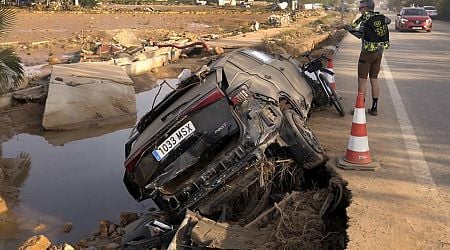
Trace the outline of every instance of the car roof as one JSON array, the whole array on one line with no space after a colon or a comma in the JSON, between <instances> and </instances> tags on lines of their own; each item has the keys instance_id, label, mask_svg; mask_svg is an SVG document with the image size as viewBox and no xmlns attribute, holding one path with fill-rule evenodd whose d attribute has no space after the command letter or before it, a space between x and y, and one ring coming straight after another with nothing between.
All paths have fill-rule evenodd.
<instances>
[{"instance_id":1,"label":"car roof","mask_svg":"<svg viewBox=\"0 0 450 250\"><path fill-rule=\"evenodd\" d=\"M405 7L401 8L406 10L407 9L423 9L423 7Z\"/></svg>"}]
</instances>

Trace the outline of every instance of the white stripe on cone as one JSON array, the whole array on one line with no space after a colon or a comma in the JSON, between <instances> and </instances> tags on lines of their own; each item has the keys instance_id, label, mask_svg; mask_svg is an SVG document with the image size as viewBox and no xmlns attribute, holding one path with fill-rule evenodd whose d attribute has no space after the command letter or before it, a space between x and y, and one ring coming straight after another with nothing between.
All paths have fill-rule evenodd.
<instances>
[{"instance_id":1,"label":"white stripe on cone","mask_svg":"<svg viewBox=\"0 0 450 250\"><path fill-rule=\"evenodd\" d=\"M355 108L354 113L353 119L353 123L358 124L366 124L365 109L366 108Z\"/></svg>"},{"instance_id":2,"label":"white stripe on cone","mask_svg":"<svg viewBox=\"0 0 450 250\"><path fill-rule=\"evenodd\" d=\"M369 151L368 138L367 136L359 137L354 136L350 135L348 146L348 149L355 152L367 152Z\"/></svg>"}]
</instances>

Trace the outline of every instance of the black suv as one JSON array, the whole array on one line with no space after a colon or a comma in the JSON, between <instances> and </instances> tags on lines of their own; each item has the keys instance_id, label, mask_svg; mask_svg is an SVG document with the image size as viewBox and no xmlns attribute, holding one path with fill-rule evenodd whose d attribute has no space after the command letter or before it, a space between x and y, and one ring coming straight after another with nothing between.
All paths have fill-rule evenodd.
<instances>
[{"instance_id":1,"label":"black suv","mask_svg":"<svg viewBox=\"0 0 450 250\"><path fill-rule=\"evenodd\" d=\"M203 199L218 193L220 188L247 172L251 163L265 158L268 148L275 146L290 155L302 168L311 169L323 164L326 160L323 150L316 138L306 125L306 120L313 96L313 90L302 77L301 72L296 61L287 57L279 56L275 57L256 50L240 49L229 53L211 63L179 84L176 89L169 94L140 120L125 147L126 156L124 182L130 194L139 201L151 198L162 210L177 214L187 208L199 210L205 214L213 213L214 208L209 201L207 205ZM220 199L216 197L216 204L220 203Z\"/></svg>"}]
</instances>

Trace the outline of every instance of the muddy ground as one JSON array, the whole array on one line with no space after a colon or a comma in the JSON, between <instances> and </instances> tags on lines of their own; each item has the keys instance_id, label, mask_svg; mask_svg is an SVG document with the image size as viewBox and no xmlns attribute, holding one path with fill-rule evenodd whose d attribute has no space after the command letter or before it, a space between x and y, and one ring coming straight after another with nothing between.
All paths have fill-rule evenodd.
<instances>
[{"instance_id":1,"label":"muddy ground","mask_svg":"<svg viewBox=\"0 0 450 250\"><path fill-rule=\"evenodd\" d=\"M261 11L227 10L203 7L193 10L192 6L182 7L178 6L170 7L160 7L162 12L145 13L140 11L107 13L99 12L94 13L38 12L22 10L17 13L17 22L13 32L9 33L3 42L15 48L25 65L36 65L49 62L49 58L57 58L54 62L63 61L67 56L81 49L89 49L93 42L110 42L120 29L128 29L142 40L146 39L158 41L171 37L181 36L193 40L215 34L223 37L247 31L252 21L265 22L270 13ZM287 212L279 211L280 219L272 225L277 228L271 238L284 248L293 249L300 247L330 247L343 248L348 240L345 233L346 221L345 209L341 209L332 219L321 220L317 210L326 198L327 184L310 183L298 189L302 197ZM297 57L305 50L304 44L309 44L325 32L330 32L335 24L339 22L339 15L335 12L331 18L319 19L315 22L278 34L270 40L265 40L258 48L271 52L286 52ZM31 103L21 104L17 103L12 107L0 110L0 144L18 133L28 133L38 135L42 133L41 123L44 107L43 103ZM158 79L175 77L181 67L193 67L200 66L205 62L200 58L191 58L134 79L137 92L151 88ZM8 198L7 204L11 209L20 199L18 185L8 185L15 188L1 187L1 196ZM329 45L337 45L344 33L333 32L331 38L321 43L315 44L316 54L333 53L328 49L322 49ZM313 218L314 221L306 234L307 224L295 229L286 225L306 223L302 218ZM328 168L326 180L330 180L335 172ZM107 234L102 244L113 241ZM93 242L97 241L98 237L94 236L89 238ZM120 231L118 225L115 231ZM301 232L300 237L294 238ZM5 179L0 179L6 184ZM82 244L86 244L86 239Z\"/></svg>"}]
</instances>

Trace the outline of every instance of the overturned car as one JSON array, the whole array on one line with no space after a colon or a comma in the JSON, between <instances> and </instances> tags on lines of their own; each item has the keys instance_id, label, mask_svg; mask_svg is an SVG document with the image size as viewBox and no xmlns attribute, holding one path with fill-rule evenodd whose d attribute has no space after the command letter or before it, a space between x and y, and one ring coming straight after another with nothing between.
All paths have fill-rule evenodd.
<instances>
[{"instance_id":1,"label":"overturned car","mask_svg":"<svg viewBox=\"0 0 450 250\"><path fill-rule=\"evenodd\" d=\"M221 188L234 183L244 182L237 177L248 176L248 171L255 171L249 167L252 162L265 159L275 151L286 153L303 168L312 169L324 164L326 157L323 149L311 131L306 125L306 120L313 98L313 90L303 78L295 60L285 57L275 57L256 50L240 49L224 55L181 82L178 86L144 116L140 120L125 147L126 156L124 182L130 194L137 200L153 199L160 209L177 215L186 209L197 210L206 215L216 213L226 194ZM256 174L249 178L258 178Z\"/></svg>"}]
</instances>

